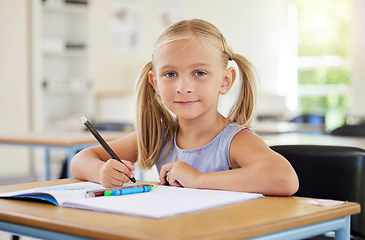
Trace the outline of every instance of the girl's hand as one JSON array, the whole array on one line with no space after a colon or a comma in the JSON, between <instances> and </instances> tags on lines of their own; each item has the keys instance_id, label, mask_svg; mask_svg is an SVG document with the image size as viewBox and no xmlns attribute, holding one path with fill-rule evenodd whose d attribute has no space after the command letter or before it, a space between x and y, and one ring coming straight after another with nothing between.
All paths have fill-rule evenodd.
<instances>
[{"instance_id":1,"label":"girl's hand","mask_svg":"<svg viewBox=\"0 0 365 240\"><path fill-rule=\"evenodd\" d=\"M135 168L131 162L127 161L123 161L123 163L120 162L114 159L109 159L108 161L104 163L99 172L99 181L102 186L107 187L119 187L123 185L125 183L129 181L129 178L131 178L134 176L133 172Z\"/></svg>"},{"instance_id":2,"label":"girl's hand","mask_svg":"<svg viewBox=\"0 0 365 240\"><path fill-rule=\"evenodd\" d=\"M171 186L175 186L193 188L197 186L199 178L204 174L187 163L182 161L176 161L178 162L169 163L165 165L161 168L160 176L160 180L161 184L165 185L168 182Z\"/></svg>"}]
</instances>

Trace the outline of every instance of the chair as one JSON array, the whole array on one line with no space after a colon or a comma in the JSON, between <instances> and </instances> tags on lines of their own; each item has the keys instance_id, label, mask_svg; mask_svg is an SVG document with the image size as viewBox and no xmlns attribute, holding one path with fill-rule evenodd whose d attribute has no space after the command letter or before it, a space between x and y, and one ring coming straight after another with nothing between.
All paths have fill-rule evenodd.
<instances>
[{"instance_id":1,"label":"chair","mask_svg":"<svg viewBox=\"0 0 365 240\"><path fill-rule=\"evenodd\" d=\"M300 185L298 191L295 196L319 198L324 199L332 199L346 201L358 202L363 207L365 207L365 150L353 147L329 146L299 145L282 145L280 146L271 146L272 149L285 157L292 165L296 171L298 176ZM365 211L351 217L351 233L365 238Z\"/></svg>"},{"instance_id":2,"label":"chair","mask_svg":"<svg viewBox=\"0 0 365 240\"><path fill-rule=\"evenodd\" d=\"M349 125L344 125L331 131L330 133L331 135L342 136L348 136L361 137L365 137L365 123L361 123L363 124Z\"/></svg>"}]
</instances>

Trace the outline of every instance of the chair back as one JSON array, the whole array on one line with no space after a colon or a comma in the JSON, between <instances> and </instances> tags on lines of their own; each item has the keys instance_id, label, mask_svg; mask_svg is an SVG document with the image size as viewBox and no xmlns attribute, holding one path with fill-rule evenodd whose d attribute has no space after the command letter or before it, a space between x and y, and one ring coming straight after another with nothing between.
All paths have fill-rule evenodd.
<instances>
[{"instance_id":1,"label":"chair back","mask_svg":"<svg viewBox=\"0 0 365 240\"><path fill-rule=\"evenodd\" d=\"M361 137L365 137L365 124L359 124L355 125L344 125L331 131L330 133L331 135L342 136L348 136Z\"/></svg>"},{"instance_id":2,"label":"chair back","mask_svg":"<svg viewBox=\"0 0 365 240\"><path fill-rule=\"evenodd\" d=\"M356 202L365 207L365 150L353 147L333 146L299 145L281 145L270 147L275 151L284 156L292 165L296 171L299 179L299 189L295 196L308 197ZM360 213L351 217L351 231L355 234L365 237L365 213Z\"/></svg>"}]
</instances>

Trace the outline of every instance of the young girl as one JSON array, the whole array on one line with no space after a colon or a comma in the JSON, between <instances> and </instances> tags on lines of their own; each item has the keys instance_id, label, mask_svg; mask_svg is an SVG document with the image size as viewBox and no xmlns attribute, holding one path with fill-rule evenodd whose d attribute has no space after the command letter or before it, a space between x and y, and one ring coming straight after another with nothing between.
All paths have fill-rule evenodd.
<instances>
[{"instance_id":1,"label":"young girl","mask_svg":"<svg viewBox=\"0 0 365 240\"><path fill-rule=\"evenodd\" d=\"M71 161L71 173L81 179L98 182L107 187L121 186L133 176L134 164L137 160L142 168L149 169L155 164L159 172L161 184L194 188L218 189L261 193L267 195L292 195L298 190L298 180L295 172L287 160L270 149L259 136L249 129L255 100L254 91L254 74L252 66L243 56L233 53L221 32L214 26L206 21L196 19L178 22L167 29L158 40L151 61L142 70L138 83L138 101L137 132L109 143L124 164L110 158L101 146L92 147L79 152ZM238 66L240 74L240 91L236 102L227 117L222 116L217 109L219 97L226 94L231 88L236 78L236 70L232 67L227 68L228 61L235 61Z\"/></svg>"}]
</instances>

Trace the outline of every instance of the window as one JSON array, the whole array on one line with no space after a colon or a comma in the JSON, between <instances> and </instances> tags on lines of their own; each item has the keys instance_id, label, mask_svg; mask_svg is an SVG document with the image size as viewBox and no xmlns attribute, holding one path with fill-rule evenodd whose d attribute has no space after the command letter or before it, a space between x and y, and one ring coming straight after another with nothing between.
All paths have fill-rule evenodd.
<instances>
[{"instance_id":1,"label":"window","mask_svg":"<svg viewBox=\"0 0 365 240\"><path fill-rule=\"evenodd\" d=\"M351 53L351 24L352 4L351 0L296 0L297 8L298 24L297 26L298 32L298 109L300 114L317 114L326 116L326 129L329 130L342 125L345 121L351 104L350 87L349 89L351 73L350 59Z\"/></svg>"}]
</instances>

